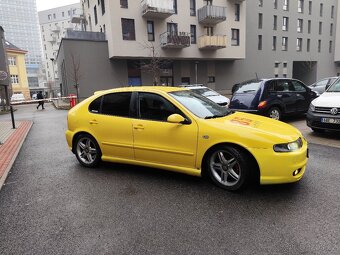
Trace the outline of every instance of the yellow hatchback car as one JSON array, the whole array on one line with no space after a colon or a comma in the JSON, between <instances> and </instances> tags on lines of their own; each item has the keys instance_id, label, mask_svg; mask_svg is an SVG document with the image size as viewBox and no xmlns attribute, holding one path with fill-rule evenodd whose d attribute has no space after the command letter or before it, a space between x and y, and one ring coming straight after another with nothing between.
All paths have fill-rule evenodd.
<instances>
[{"instance_id":1,"label":"yellow hatchback car","mask_svg":"<svg viewBox=\"0 0 340 255\"><path fill-rule=\"evenodd\" d=\"M70 110L68 114L68 129L66 133L66 137L69 147L83 166L88 167L95 167L101 160L105 161L132 164L168 170L196 176L209 176L216 185L228 190L237 190L242 188L251 180L257 180L262 184L268 184L289 183L299 181L305 172L308 155L307 142L296 128L282 122L261 116L238 112L232 112L225 107L220 106L204 97L184 88L156 87L127 87L97 92Z\"/></svg>"}]
</instances>

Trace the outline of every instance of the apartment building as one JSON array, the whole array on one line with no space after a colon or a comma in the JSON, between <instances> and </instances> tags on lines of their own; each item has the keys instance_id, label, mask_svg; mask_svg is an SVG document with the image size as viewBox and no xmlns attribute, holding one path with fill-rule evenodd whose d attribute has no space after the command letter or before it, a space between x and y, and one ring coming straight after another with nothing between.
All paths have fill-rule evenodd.
<instances>
[{"instance_id":1,"label":"apartment building","mask_svg":"<svg viewBox=\"0 0 340 255\"><path fill-rule=\"evenodd\" d=\"M44 67L46 71L46 79L50 87L53 85L54 89L59 89L58 68L56 63L56 59L60 44L61 40L65 36L68 29L75 30L81 30L81 25L79 21L79 18L82 13L81 7L80 3L73 4L43 11L38 13L43 49L43 61Z\"/></svg>"},{"instance_id":2,"label":"apartment building","mask_svg":"<svg viewBox=\"0 0 340 255\"><path fill-rule=\"evenodd\" d=\"M21 49L6 40L4 43L4 45L7 55L8 61L7 61L9 69L11 84L12 93L14 94L18 93L22 93L24 96L26 100L27 100L31 99L30 92L28 84L28 80L26 67L25 60L25 56L27 53L27 51Z\"/></svg>"},{"instance_id":3,"label":"apartment building","mask_svg":"<svg viewBox=\"0 0 340 255\"><path fill-rule=\"evenodd\" d=\"M339 75L340 71L339 63L340 59L340 20L338 16L340 12L337 0L273 0L269 1L265 0L253 0L247 2L247 18L246 33L247 37L246 50L246 59L233 62L223 62L218 67L218 71L225 70L229 70L228 75L228 79L235 83L258 77L293 77L301 80L308 85L316 81L325 77Z\"/></svg>"},{"instance_id":4,"label":"apartment building","mask_svg":"<svg viewBox=\"0 0 340 255\"><path fill-rule=\"evenodd\" d=\"M207 84L211 87L222 87L225 82L221 78L226 71L216 72L220 61L232 61L245 58L245 1L239 0L145 0L141 1L127 0L114 1L96 0L87 0L82 2L85 16L87 20L87 31L105 32L109 48L109 59L113 62L120 62L124 67L119 78L123 84L128 85L154 84L173 85L191 83L202 83ZM155 59L160 62L160 69L156 77L149 69Z\"/></svg>"}]
</instances>

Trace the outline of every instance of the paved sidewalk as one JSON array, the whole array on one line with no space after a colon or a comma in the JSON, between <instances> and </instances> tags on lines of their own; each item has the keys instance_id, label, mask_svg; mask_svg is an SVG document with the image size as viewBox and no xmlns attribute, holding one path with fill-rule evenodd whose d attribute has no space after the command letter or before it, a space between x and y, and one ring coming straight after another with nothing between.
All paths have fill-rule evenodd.
<instances>
[{"instance_id":1,"label":"paved sidewalk","mask_svg":"<svg viewBox=\"0 0 340 255\"><path fill-rule=\"evenodd\" d=\"M30 121L20 121L16 122L16 129L12 129L12 123L5 121L0 121L0 180L0 191L5 181L8 174L15 160L26 137L33 123Z\"/></svg>"}]
</instances>

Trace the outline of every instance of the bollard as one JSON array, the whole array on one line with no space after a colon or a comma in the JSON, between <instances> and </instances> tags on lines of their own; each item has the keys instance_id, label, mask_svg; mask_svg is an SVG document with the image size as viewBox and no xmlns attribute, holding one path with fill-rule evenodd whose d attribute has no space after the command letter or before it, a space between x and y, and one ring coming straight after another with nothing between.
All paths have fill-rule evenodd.
<instances>
[{"instance_id":1,"label":"bollard","mask_svg":"<svg viewBox=\"0 0 340 255\"><path fill-rule=\"evenodd\" d=\"M12 126L14 130L16 128L15 125L14 117L13 108L14 107L10 106L11 117L12 121Z\"/></svg>"}]
</instances>

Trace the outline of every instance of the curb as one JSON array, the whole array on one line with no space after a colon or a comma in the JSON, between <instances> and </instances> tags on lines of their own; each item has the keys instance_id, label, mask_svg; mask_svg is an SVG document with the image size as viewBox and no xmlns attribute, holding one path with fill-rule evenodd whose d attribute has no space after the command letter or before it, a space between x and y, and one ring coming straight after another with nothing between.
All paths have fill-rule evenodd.
<instances>
[{"instance_id":1,"label":"curb","mask_svg":"<svg viewBox=\"0 0 340 255\"><path fill-rule=\"evenodd\" d=\"M0 151L1 153L5 147L7 154L7 156L5 152L5 155L3 159L1 159L3 166L5 166L5 170L0 178L0 191L5 184L5 182L7 177L16 159L25 140L33 124L33 122L29 121L23 121L19 128L8 138L8 140L1 146ZM0 166L0 171L1 169L1 164Z\"/></svg>"}]
</instances>

